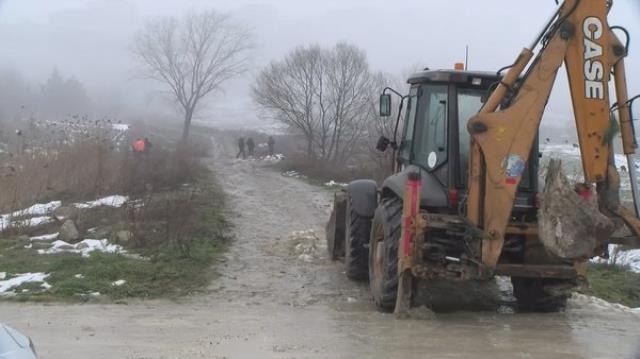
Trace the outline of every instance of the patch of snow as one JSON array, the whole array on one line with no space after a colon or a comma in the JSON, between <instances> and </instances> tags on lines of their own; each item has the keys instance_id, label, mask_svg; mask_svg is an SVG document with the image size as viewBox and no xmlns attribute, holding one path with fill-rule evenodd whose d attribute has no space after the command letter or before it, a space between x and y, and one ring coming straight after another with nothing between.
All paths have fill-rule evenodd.
<instances>
[{"instance_id":1,"label":"patch of snow","mask_svg":"<svg viewBox=\"0 0 640 359\"><path fill-rule=\"evenodd\" d=\"M328 187L345 187L349 184L345 183L337 182L333 180L330 181L323 184Z\"/></svg>"},{"instance_id":2,"label":"patch of snow","mask_svg":"<svg viewBox=\"0 0 640 359\"><path fill-rule=\"evenodd\" d=\"M619 304L615 303L611 303L603 299L578 293L573 293L568 303L569 308L574 308L578 309L588 307L592 307L599 311L610 311L625 312L640 315L640 308L632 308Z\"/></svg>"},{"instance_id":3,"label":"patch of snow","mask_svg":"<svg viewBox=\"0 0 640 359\"><path fill-rule=\"evenodd\" d=\"M619 246L614 244L610 244L608 250L610 255L610 259L604 259L599 257L591 259L591 262L598 263L605 263L610 265L627 266L633 272L640 273L640 249L626 250L619 250Z\"/></svg>"},{"instance_id":4,"label":"patch of snow","mask_svg":"<svg viewBox=\"0 0 640 359\"><path fill-rule=\"evenodd\" d=\"M116 131L128 131L130 127L130 125L128 124L112 124L112 129Z\"/></svg>"},{"instance_id":5,"label":"patch of snow","mask_svg":"<svg viewBox=\"0 0 640 359\"><path fill-rule=\"evenodd\" d=\"M610 262L612 262L619 265L628 266L633 272L640 273L640 249L633 249L635 250L621 251L617 252L613 258L610 258Z\"/></svg>"},{"instance_id":6,"label":"patch of snow","mask_svg":"<svg viewBox=\"0 0 640 359\"><path fill-rule=\"evenodd\" d=\"M51 213L63 205L61 201L53 201L45 204L35 204L28 208L18 211L13 212L11 215L12 217L33 216L42 216L47 215Z\"/></svg>"},{"instance_id":7,"label":"patch of snow","mask_svg":"<svg viewBox=\"0 0 640 359\"><path fill-rule=\"evenodd\" d=\"M35 217L19 220L14 221L9 224L10 227L17 227L22 228L26 227L31 228L50 223L54 221L53 217L45 216L38 216L40 217Z\"/></svg>"},{"instance_id":8,"label":"patch of snow","mask_svg":"<svg viewBox=\"0 0 640 359\"><path fill-rule=\"evenodd\" d=\"M264 162L273 163L277 163L283 160L284 159L284 155L282 154L274 154L273 156L269 155L262 157L260 160Z\"/></svg>"},{"instance_id":9,"label":"patch of snow","mask_svg":"<svg viewBox=\"0 0 640 359\"><path fill-rule=\"evenodd\" d=\"M92 239L87 239L75 244L70 244L61 240L57 240L53 242L51 247L47 249L42 249L38 250L38 254L70 253L76 253L80 254L84 257L88 257L91 252L96 251L107 253L125 253L126 251L119 245L109 243L107 239L100 240Z\"/></svg>"},{"instance_id":10,"label":"patch of snow","mask_svg":"<svg viewBox=\"0 0 640 359\"><path fill-rule=\"evenodd\" d=\"M50 275L43 273L22 273L24 274L19 274L14 277L10 279L0 281L0 293L5 293L12 289L21 285L25 283L36 282L43 282Z\"/></svg>"},{"instance_id":11,"label":"patch of snow","mask_svg":"<svg viewBox=\"0 0 640 359\"><path fill-rule=\"evenodd\" d=\"M47 215L51 213L62 205L61 201L54 201L44 204L36 204L25 209L6 214L0 215L0 231L12 227L33 227L53 221L53 219ZM15 218L19 218L21 217L34 217L25 219L13 220Z\"/></svg>"},{"instance_id":12,"label":"patch of snow","mask_svg":"<svg viewBox=\"0 0 640 359\"><path fill-rule=\"evenodd\" d=\"M296 171L287 171L281 174L286 177L300 178L303 179L307 178L305 175L301 174Z\"/></svg>"},{"instance_id":13,"label":"patch of snow","mask_svg":"<svg viewBox=\"0 0 640 359\"><path fill-rule=\"evenodd\" d=\"M557 155L573 156L578 157L580 156L580 149L570 144L540 144L540 152L544 154Z\"/></svg>"},{"instance_id":14,"label":"patch of snow","mask_svg":"<svg viewBox=\"0 0 640 359\"><path fill-rule=\"evenodd\" d=\"M59 234L58 232L55 233L42 235L38 236L30 237L30 240L33 241L49 241L54 240L58 238Z\"/></svg>"},{"instance_id":15,"label":"patch of snow","mask_svg":"<svg viewBox=\"0 0 640 359\"><path fill-rule=\"evenodd\" d=\"M111 283L112 286L121 286L125 284L126 282L126 280L120 279L121 280L117 280Z\"/></svg>"},{"instance_id":16,"label":"patch of snow","mask_svg":"<svg viewBox=\"0 0 640 359\"><path fill-rule=\"evenodd\" d=\"M118 208L125 204L129 199L127 196L115 195L106 197L96 200L83 203L76 203L72 205L75 207L81 209L85 209L94 208L100 206L108 206Z\"/></svg>"}]
</instances>

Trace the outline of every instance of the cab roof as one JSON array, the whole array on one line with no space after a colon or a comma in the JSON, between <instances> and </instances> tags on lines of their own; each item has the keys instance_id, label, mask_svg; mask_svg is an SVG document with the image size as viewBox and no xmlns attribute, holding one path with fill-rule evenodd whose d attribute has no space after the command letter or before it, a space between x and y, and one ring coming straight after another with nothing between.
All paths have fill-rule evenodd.
<instances>
[{"instance_id":1,"label":"cab roof","mask_svg":"<svg viewBox=\"0 0 640 359\"><path fill-rule=\"evenodd\" d=\"M410 84L415 84L432 82L449 83L472 83L474 79L479 79L483 85L487 83L494 83L500 81L501 76L499 76L496 72L480 71L445 70L427 70L415 73L408 78L407 82Z\"/></svg>"}]
</instances>

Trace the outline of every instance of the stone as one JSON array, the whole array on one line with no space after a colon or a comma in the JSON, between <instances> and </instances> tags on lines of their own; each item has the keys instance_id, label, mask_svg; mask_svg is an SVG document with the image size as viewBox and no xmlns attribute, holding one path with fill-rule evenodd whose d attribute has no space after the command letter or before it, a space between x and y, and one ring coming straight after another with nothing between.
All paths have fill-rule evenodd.
<instances>
[{"instance_id":1,"label":"stone","mask_svg":"<svg viewBox=\"0 0 640 359\"><path fill-rule=\"evenodd\" d=\"M133 239L134 236L132 232L127 230L121 230L116 232L115 237L116 241L119 243L126 243Z\"/></svg>"},{"instance_id":2,"label":"stone","mask_svg":"<svg viewBox=\"0 0 640 359\"><path fill-rule=\"evenodd\" d=\"M593 189L585 185L586 188L573 187L562 171L561 161L557 159L551 159L548 165L541 205L538 216L539 237L546 250L558 257L565 259L576 259L591 255L597 246L609 239L615 228L614 224L610 219L600 212L596 193L591 194ZM576 188L582 191L582 196L576 192Z\"/></svg>"},{"instance_id":3,"label":"stone","mask_svg":"<svg viewBox=\"0 0 640 359\"><path fill-rule=\"evenodd\" d=\"M80 236L79 232L73 220L67 219L62 225L59 231L61 239L68 242L71 241L77 241L80 237Z\"/></svg>"}]
</instances>

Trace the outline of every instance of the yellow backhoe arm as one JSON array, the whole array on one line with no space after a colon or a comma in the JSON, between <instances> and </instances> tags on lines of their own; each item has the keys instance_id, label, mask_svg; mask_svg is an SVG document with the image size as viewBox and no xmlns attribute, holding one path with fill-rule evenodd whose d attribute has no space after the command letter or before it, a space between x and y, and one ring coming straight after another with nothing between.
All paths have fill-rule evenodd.
<instances>
[{"instance_id":1,"label":"yellow backhoe arm","mask_svg":"<svg viewBox=\"0 0 640 359\"><path fill-rule=\"evenodd\" d=\"M610 2L606 0L567 0L559 9L543 32L530 48L524 49L479 113L468 121L468 129L472 136L467 215L469 221L484 229L490 239L484 239L482 245L482 263L489 268L495 268L502 250L505 232L509 222L515 194L540 125L542 116L558 72L564 62L567 68L586 183L596 183L602 212L617 219L622 218L636 235L640 235L640 222L632 212L620 206L618 197L619 177L613 162L613 148L610 140L611 126L609 83L611 72L615 73L616 95L620 126L625 154L635 153L635 144L627 93L623 58L626 54L626 50L611 29L607 21ZM533 50L540 41L543 47L534 59ZM510 104L499 110L506 100Z\"/></svg>"}]
</instances>

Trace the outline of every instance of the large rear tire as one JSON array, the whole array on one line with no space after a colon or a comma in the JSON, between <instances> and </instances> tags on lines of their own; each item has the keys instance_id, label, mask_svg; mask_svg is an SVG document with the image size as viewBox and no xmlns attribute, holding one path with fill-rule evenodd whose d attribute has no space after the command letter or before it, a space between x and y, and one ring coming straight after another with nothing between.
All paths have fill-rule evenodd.
<instances>
[{"instance_id":1,"label":"large rear tire","mask_svg":"<svg viewBox=\"0 0 640 359\"><path fill-rule=\"evenodd\" d=\"M368 245L371 227L371 218L361 216L356 212L351 204L351 198L349 197L346 202L345 214L345 238L344 245L345 249L344 260L346 274L348 278L355 280L364 280L368 278Z\"/></svg>"},{"instance_id":2,"label":"large rear tire","mask_svg":"<svg viewBox=\"0 0 640 359\"><path fill-rule=\"evenodd\" d=\"M575 286L575 280L543 278L534 278L512 277L511 280L513 287L513 294L517 300L518 310L530 312L555 312L565 310L567 300L570 296L572 290Z\"/></svg>"},{"instance_id":3,"label":"large rear tire","mask_svg":"<svg viewBox=\"0 0 640 359\"><path fill-rule=\"evenodd\" d=\"M397 298L398 286L398 248L401 232L402 201L396 197L390 197L383 200L376 210L372 226L369 250L369 277L370 289L377 308L382 311L387 312L392 312L395 308Z\"/></svg>"}]
</instances>

